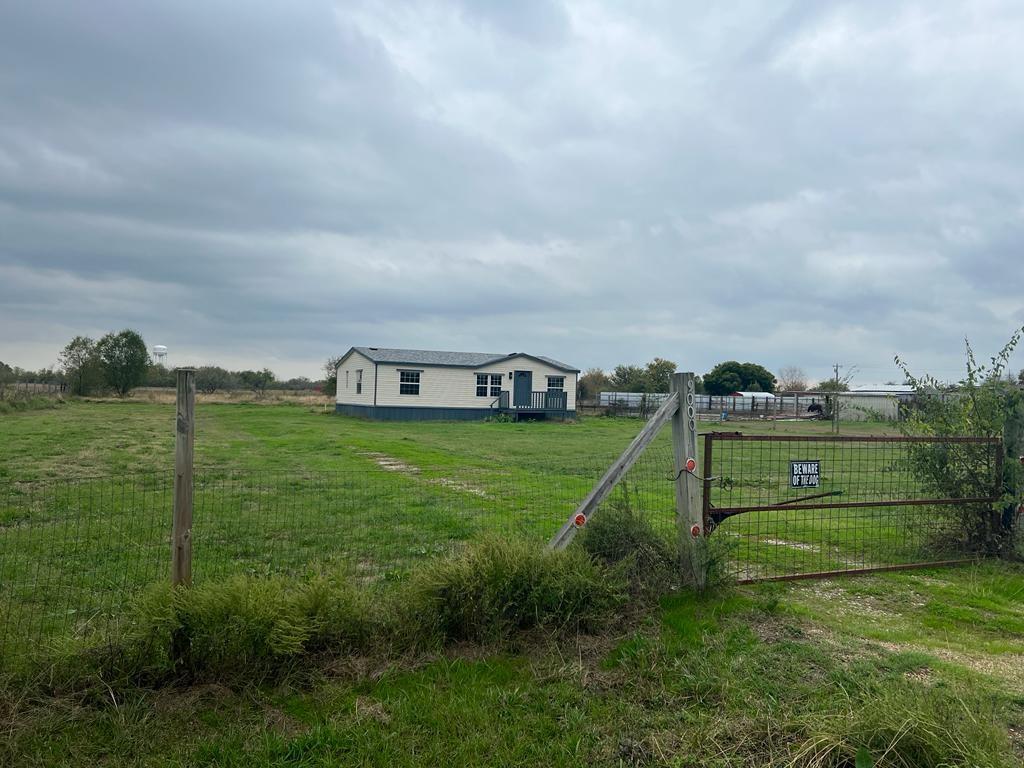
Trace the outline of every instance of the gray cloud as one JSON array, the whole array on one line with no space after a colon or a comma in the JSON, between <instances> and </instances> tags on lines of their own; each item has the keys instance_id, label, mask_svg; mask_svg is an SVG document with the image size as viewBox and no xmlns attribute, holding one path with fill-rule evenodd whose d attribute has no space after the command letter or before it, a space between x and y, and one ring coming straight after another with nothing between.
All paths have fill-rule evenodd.
<instances>
[{"instance_id":1,"label":"gray cloud","mask_svg":"<svg viewBox=\"0 0 1024 768\"><path fill-rule=\"evenodd\" d=\"M865 381L894 378L893 353L947 376L959 369L964 334L987 351L1024 323L1022 132L1024 128L1024 12L1014 3L742 3L710 9L698 3L408 2L390 3L220 3L8 3L0 32L0 359L32 367L50 364L69 336L132 326L182 360L271 366L283 375L314 374L322 359L355 343L504 351L531 349L590 367L665 356L699 372L726 358L754 359L776 368L794 362L821 376L833 360L860 364Z\"/></svg>"}]
</instances>

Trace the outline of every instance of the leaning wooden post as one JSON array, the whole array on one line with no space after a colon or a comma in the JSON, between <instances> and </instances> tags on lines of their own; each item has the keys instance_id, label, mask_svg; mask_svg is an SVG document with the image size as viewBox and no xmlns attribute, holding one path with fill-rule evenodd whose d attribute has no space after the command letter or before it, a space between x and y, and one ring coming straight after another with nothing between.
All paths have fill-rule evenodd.
<instances>
[{"instance_id":1,"label":"leaning wooden post","mask_svg":"<svg viewBox=\"0 0 1024 768\"><path fill-rule=\"evenodd\" d=\"M175 457L175 474L173 496L172 559L172 585L190 585L192 580L192 545L191 538L193 503L193 460L195 427L194 418L195 392L195 368L177 368L176 444Z\"/></svg>"},{"instance_id":2,"label":"leaning wooden post","mask_svg":"<svg viewBox=\"0 0 1024 768\"><path fill-rule=\"evenodd\" d=\"M679 406L672 418L672 433L675 467L675 490L681 564L684 575L690 575L694 586L699 590L704 590L706 583L706 537L700 495L702 484L702 476L698 474L696 413L695 404L695 378L693 372L673 373L670 390L678 395Z\"/></svg>"}]
</instances>

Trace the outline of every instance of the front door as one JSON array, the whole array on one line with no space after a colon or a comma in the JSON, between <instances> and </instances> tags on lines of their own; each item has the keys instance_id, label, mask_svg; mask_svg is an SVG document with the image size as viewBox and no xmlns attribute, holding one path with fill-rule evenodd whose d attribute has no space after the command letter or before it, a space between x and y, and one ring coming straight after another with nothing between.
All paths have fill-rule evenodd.
<instances>
[{"instance_id":1,"label":"front door","mask_svg":"<svg viewBox=\"0 0 1024 768\"><path fill-rule=\"evenodd\" d=\"M516 370L514 374L513 403L514 407L530 407L531 403L532 381L532 371L522 371Z\"/></svg>"}]
</instances>

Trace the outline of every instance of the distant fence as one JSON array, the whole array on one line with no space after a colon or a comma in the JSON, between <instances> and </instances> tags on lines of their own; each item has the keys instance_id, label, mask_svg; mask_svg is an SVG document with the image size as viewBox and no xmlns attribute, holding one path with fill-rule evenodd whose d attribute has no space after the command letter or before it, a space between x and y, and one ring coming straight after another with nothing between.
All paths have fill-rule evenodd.
<instances>
[{"instance_id":1,"label":"distant fence","mask_svg":"<svg viewBox=\"0 0 1024 768\"><path fill-rule=\"evenodd\" d=\"M694 395L694 405L698 413L718 417L722 415L753 418L764 416L800 418L820 414L827 410L827 398L819 394L793 393L764 397L725 396L698 394ZM592 405L615 415L635 416L645 418L651 415L669 395L665 393L602 392Z\"/></svg>"},{"instance_id":2,"label":"distant fence","mask_svg":"<svg viewBox=\"0 0 1024 768\"><path fill-rule=\"evenodd\" d=\"M14 398L12 397L49 396L54 397L70 393L67 383L6 382L0 382L0 397Z\"/></svg>"}]
</instances>

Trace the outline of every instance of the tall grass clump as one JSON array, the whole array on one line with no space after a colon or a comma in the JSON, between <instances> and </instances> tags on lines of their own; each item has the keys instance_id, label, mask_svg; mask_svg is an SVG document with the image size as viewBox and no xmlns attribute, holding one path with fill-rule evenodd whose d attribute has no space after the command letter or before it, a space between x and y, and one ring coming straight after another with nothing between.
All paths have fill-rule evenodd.
<instances>
[{"instance_id":1,"label":"tall grass clump","mask_svg":"<svg viewBox=\"0 0 1024 768\"><path fill-rule=\"evenodd\" d=\"M61 398L54 398L42 396L15 396L8 398L0 397L0 415L20 412L25 411L55 409L65 404L65 401Z\"/></svg>"},{"instance_id":2,"label":"tall grass clump","mask_svg":"<svg viewBox=\"0 0 1024 768\"><path fill-rule=\"evenodd\" d=\"M862 698L847 702L847 706L809 713L802 722L794 723L805 737L793 747L789 766L808 768L854 766L866 768L945 768L950 765L974 768L1005 766L1011 750L1005 732L998 724L1002 718L994 703L970 691L951 686L926 688L906 682L887 681Z\"/></svg>"},{"instance_id":3,"label":"tall grass clump","mask_svg":"<svg viewBox=\"0 0 1024 768\"><path fill-rule=\"evenodd\" d=\"M595 560L609 567L619 568L627 580L633 595L653 595L666 591L678 581L678 554L675 546L670 538L656 531L646 518L636 513L630 505L615 505L594 516L581 531L577 539L578 545Z\"/></svg>"},{"instance_id":4,"label":"tall grass clump","mask_svg":"<svg viewBox=\"0 0 1024 768\"><path fill-rule=\"evenodd\" d=\"M582 550L548 551L526 541L489 538L474 543L452 556L427 564L413 575L398 603L403 614L396 629L403 641L411 645L463 640L493 642L505 640L518 631L538 628L555 631L591 631L606 623L628 596L627 584L620 572L602 566Z\"/></svg>"},{"instance_id":5,"label":"tall grass clump","mask_svg":"<svg viewBox=\"0 0 1024 768\"><path fill-rule=\"evenodd\" d=\"M379 629L369 594L349 582L343 575L326 572L304 581L282 577L266 578L239 576L222 581L185 588L159 585L145 592L133 603L129 620L102 637L80 638L58 648L49 667L48 687L63 689L85 688L99 680L108 686L157 685L177 679L229 682L269 678L319 657L357 652L367 649Z\"/></svg>"}]
</instances>

